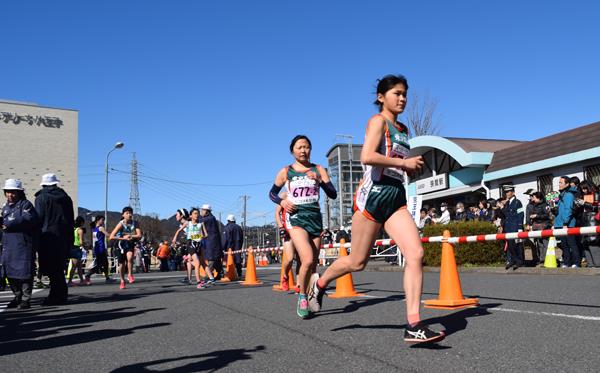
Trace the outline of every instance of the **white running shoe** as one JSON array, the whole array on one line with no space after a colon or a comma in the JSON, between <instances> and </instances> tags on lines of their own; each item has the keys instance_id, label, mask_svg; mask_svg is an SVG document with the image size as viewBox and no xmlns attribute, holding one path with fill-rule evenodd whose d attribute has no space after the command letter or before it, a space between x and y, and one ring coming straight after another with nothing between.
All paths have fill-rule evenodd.
<instances>
[{"instance_id":1,"label":"white running shoe","mask_svg":"<svg viewBox=\"0 0 600 373\"><path fill-rule=\"evenodd\" d=\"M319 273L313 273L310 278L309 282L308 297L308 301L309 307L312 312L319 312L322 307L322 301L325 291L320 289L317 285L317 282L319 278Z\"/></svg>"}]
</instances>

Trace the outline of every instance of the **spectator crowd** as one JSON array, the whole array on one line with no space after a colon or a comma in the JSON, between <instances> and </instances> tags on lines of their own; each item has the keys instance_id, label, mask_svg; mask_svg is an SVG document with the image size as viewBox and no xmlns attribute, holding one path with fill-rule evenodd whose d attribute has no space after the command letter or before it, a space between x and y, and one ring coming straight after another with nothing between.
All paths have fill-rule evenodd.
<instances>
[{"instance_id":1,"label":"spectator crowd","mask_svg":"<svg viewBox=\"0 0 600 373\"><path fill-rule=\"evenodd\" d=\"M562 176L559 180L559 191L545 194L529 188L524 194L528 196L528 203L524 206L515 195L515 189L513 185L502 186L503 196L497 199L482 199L477 204L469 205L459 202L452 208L445 202L440 203L439 211L434 206L421 208L418 226L421 232L427 225L466 221L479 221L490 222L496 226L498 233L504 233L588 226L594 226L600 223L600 214L598 207L600 203L600 192L594 184L587 180L582 181L577 177ZM600 266L600 258L595 258L590 249L599 245L598 238L594 236L585 237L567 236L560 239L560 247L562 254L560 261L563 268L569 267L576 268L589 265ZM502 243L506 256L506 268L516 269L524 265L524 242L517 240L509 240ZM543 265L549 240L544 238L530 241L532 247L532 265Z\"/></svg>"}]
</instances>

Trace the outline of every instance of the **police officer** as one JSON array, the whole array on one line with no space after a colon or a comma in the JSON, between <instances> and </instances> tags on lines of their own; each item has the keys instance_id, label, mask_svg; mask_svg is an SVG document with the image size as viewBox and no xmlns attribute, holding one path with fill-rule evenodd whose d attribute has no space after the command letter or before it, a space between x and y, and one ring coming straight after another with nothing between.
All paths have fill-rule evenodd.
<instances>
[{"instance_id":1,"label":"police officer","mask_svg":"<svg viewBox=\"0 0 600 373\"><path fill-rule=\"evenodd\" d=\"M211 272L215 269L218 273L217 279L221 278L223 269L222 260L223 257L221 241L221 234L219 230L219 223L212 213L211 205L205 204L201 208L200 213L202 217L202 222L207 230L207 236L204 240L205 248L205 259L209 261L208 266ZM210 279L209 282L214 283L214 279Z\"/></svg>"},{"instance_id":2,"label":"police officer","mask_svg":"<svg viewBox=\"0 0 600 373\"><path fill-rule=\"evenodd\" d=\"M1 257L2 269L8 279L11 289L14 294L14 299L8 303L7 308L13 308L26 309L30 308L30 302L33 284L33 273L34 243L38 236L39 222L37 213L32 203L26 199L21 181L16 179L7 179L3 188L4 194L7 200L6 204L1 208L2 224L1 228L4 232L2 238L3 251Z\"/></svg>"},{"instance_id":3,"label":"police officer","mask_svg":"<svg viewBox=\"0 0 600 373\"><path fill-rule=\"evenodd\" d=\"M236 222L235 216L230 214L227 218L227 225L226 225L223 233L224 239L224 248L226 252L228 249L232 249L232 251L238 251L242 249L244 237L243 229L239 226ZM242 262L241 253L235 253L233 257L238 277L242 277Z\"/></svg>"},{"instance_id":4,"label":"police officer","mask_svg":"<svg viewBox=\"0 0 600 373\"><path fill-rule=\"evenodd\" d=\"M513 185L503 185L503 191L505 192L506 200L503 210L505 218L504 220L503 231L505 233L517 232L523 228L524 210L522 203L515 196L515 189ZM522 244L513 240L507 240L508 245L507 249L508 255L506 266L507 271L511 267L515 270L523 265L523 251Z\"/></svg>"}]
</instances>

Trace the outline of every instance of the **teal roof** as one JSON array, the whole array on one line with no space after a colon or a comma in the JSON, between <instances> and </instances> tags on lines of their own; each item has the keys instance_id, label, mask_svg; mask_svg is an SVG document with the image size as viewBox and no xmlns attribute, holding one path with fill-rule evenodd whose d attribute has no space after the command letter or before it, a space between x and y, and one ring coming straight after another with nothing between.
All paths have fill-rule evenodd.
<instances>
[{"instance_id":1,"label":"teal roof","mask_svg":"<svg viewBox=\"0 0 600 373\"><path fill-rule=\"evenodd\" d=\"M432 136L428 135L411 138L409 142L411 149L411 153L416 154L422 154L431 149L438 149L448 154L458 162L463 167L487 166L491 163L494 153L493 151L468 151L464 149L472 150L473 146L464 146L465 142L479 143L486 142L496 142L500 141L503 145L505 140L490 140L468 139L451 139L438 136Z\"/></svg>"}]
</instances>

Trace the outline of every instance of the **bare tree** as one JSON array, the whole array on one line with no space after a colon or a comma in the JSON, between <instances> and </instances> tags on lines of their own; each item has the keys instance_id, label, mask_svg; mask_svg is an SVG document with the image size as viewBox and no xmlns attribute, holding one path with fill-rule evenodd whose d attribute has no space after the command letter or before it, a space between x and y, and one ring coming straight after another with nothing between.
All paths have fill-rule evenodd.
<instances>
[{"instance_id":1,"label":"bare tree","mask_svg":"<svg viewBox=\"0 0 600 373\"><path fill-rule=\"evenodd\" d=\"M432 98L426 93L422 98L418 93L412 92L409 100L406 115L407 124L413 137L425 135L437 135L440 131L439 122L436 117L436 112L438 101L436 98Z\"/></svg>"},{"instance_id":2,"label":"bare tree","mask_svg":"<svg viewBox=\"0 0 600 373\"><path fill-rule=\"evenodd\" d=\"M154 242L161 241L165 236L165 232L157 214L150 214L146 215L137 217L140 224L144 235L150 242Z\"/></svg>"}]
</instances>

